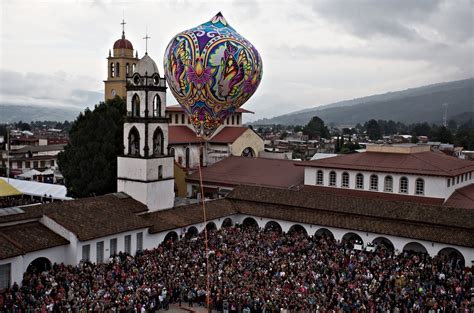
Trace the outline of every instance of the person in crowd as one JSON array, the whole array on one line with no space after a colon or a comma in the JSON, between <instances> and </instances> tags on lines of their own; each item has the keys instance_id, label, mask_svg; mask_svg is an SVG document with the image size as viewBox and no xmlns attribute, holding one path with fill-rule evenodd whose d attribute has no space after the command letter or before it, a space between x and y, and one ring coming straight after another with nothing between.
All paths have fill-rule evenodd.
<instances>
[{"instance_id":1,"label":"person in crowd","mask_svg":"<svg viewBox=\"0 0 474 313\"><path fill-rule=\"evenodd\" d=\"M353 249L353 242L335 240L326 236L309 236L304 232L281 233L277 230L261 229L245 226L233 226L209 232L210 301L216 310L230 312L324 312L328 311L349 312L365 311L376 312L391 312L424 311L439 312L466 311L473 306L471 298L472 268L465 268L461 262L450 256L431 256L421 253L397 253L380 246L373 252L362 251ZM169 309L169 303L187 302L190 307L196 304L205 305L207 292L207 268L203 234L199 234L197 240L186 236L180 241L163 243L155 249L144 251L133 256L122 253L112 257L105 265L82 262L77 266L54 264L50 271L25 273L22 285L15 284L0 295L0 307L5 312L153 312Z\"/></svg>"}]
</instances>

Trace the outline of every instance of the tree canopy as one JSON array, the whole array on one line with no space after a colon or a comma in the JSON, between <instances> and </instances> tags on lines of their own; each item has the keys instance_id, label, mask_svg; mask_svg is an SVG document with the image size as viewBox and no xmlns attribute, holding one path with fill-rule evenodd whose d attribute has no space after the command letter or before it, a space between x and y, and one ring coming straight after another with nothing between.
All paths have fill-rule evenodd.
<instances>
[{"instance_id":1,"label":"tree canopy","mask_svg":"<svg viewBox=\"0 0 474 313\"><path fill-rule=\"evenodd\" d=\"M58 157L58 161L59 167L65 179L65 182L69 195L73 197L83 197L95 195L100 195L116 191L117 181L117 156L123 153L123 118L126 112L126 108L124 100L118 96L113 99L106 102L96 105L93 111L86 109L84 113L81 113L71 125L70 136L70 142L65 148L64 152L60 153Z\"/></svg>"},{"instance_id":2,"label":"tree canopy","mask_svg":"<svg viewBox=\"0 0 474 313\"><path fill-rule=\"evenodd\" d=\"M316 116L314 116L307 125L303 127L303 134L308 135L309 139L314 139L327 138L331 137L328 129L325 125L323 120Z\"/></svg>"}]
</instances>

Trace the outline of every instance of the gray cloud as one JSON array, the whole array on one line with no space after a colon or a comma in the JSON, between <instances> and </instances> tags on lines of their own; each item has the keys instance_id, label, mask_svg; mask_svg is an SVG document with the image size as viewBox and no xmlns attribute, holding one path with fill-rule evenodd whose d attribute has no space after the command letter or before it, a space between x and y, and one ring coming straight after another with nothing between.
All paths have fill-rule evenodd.
<instances>
[{"instance_id":1,"label":"gray cloud","mask_svg":"<svg viewBox=\"0 0 474 313\"><path fill-rule=\"evenodd\" d=\"M58 72L51 74L34 73L30 72L24 74L14 71L0 70L0 104L4 104L28 106L43 106L69 108L81 110L87 107L98 103L103 97L102 93L80 88L86 88L91 87L84 83L91 80L87 77L67 75L65 72Z\"/></svg>"},{"instance_id":2,"label":"gray cloud","mask_svg":"<svg viewBox=\"0 0 474 313\"><path fill-rule=\"evenodd\" d=\"M375 37L386 36L407 40L421 40L426 39L423 33L426 31L434 31L442 33L450 32L457 25L440 25L435 22L443 18L437 15L443 16L448 13L450 21L458 20L455 24L464 24L472 20L468 12L473 10L468 0L466 1L448 1L455 4L455 6L448 5L440 0L426 1L397 0L377 1L366 0L356 1L343 1L339 0L323 1L313 1L313 10L317 13L319 17L328 20L356 36L367 39ZM465 38L465 34L460 36Z\"/></svg>"},{"instance_id":3,"label":"gray cloud","mask_svg":"<svg viewBox=\"0 0 474 313\"><path fill-rule=\"evenodd\" d=\"M162 72L163 52L170 39L179 32L209 20L216 12L221 11L232 26L258 48L262 56L264 67L263 79L258 91L244 106L257 113L245 119L255 119L352 98L474 76L473 4L471 0L427 0L365 0L353 1L325 0L277 1L263 0L212 0L200 1L132 0L38 1L32 11L31 0L2 1L2 17L0 31L0 100L25 105L37 105L81 107L95 103L103 89L102 80L106 79L106 57L115 40L120 39L122 14L125 10L127 37L143 57L145 43L143 39L146 25L151 38L148 50ZM173 105L177 101L168 93L168 103Z\"/></svg>"}]
</instances>

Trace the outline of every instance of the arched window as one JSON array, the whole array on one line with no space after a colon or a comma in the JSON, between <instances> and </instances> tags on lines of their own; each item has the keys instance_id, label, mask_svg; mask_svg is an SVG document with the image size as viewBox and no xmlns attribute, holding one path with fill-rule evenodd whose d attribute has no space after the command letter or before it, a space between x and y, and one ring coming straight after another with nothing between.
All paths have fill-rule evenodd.
<instances>
[{"instance_id":1,"label":"arched window","mask_svg":"<svg viewBox=\"0 0 474 313\"><path fill-rule=\"evenodd\" d=\"M190 167L190 150L188 146L185 151L185 167L188 168Z\"/></svg>"},{"instance_id":2,"label":"arched window","mask_svg":"<svg viewBox=\"0 0 474 313\"><path fill-rule=\"evenodd\" d=\"M349 174L347 172L343 172L345 173L342 173L342 177L341 182L342 180L341 186L344 187L349 187Z\"/></svg>"},{"instance_id":3,"label":"arched window","mask_svg":"<svg viewBox=\"0 0 474 313\"><path fill-rule=\"evenodd\" d=\"M387 192L393 192L393 178L390 176L385 176L384 187L384 191Z\"/></svg>"},{"instance_id":4,"label":"arched window","mask_svg":"<svg viewBox=\"0 0 474 313\"><path fill-rule=\"evenodd\" d=\"M322 185L323 183L323 172L320 170L317 171L317 175L316 184L318 185Z\"/></svg>"},{"instance_id":5,"label":"arched window","mask_svg":"<svg viewBox=\"0 0 474 313\"><path fill-rule=\"evenodd\" d=\"M160 117L161 115L161 101L159 96L158 94L154 96L153 101L153 117Z\"/></svg>"},{"instance_id":6,"label":"arched window","mask_svg":"<svg viewBox=\"0 0 474 313\"><path fill-rule=\"evenodd\" d=\"M115 76L115 65L116 64L112 63L110 65L110 77L114 78Z\"/></svg>"},{"instance_id":7,"label":"arched window","mask_svg":"<svg viewBox=\"0 0 474 313\"><path fill-rule=\"evenodd\" d=\"M333 171L331 171L329 177L329 186L336 186L336 173Z\"/></svg>"},{"instance_id":8,"label":"arched window","mask_svg":"<svg viewBox=\"0 0 474 313\"><path fill-rule=\"evenodd\" d=\"M359 173L356 176L356 183L355 187L358 189L364 189L364 178L363 174Z\"/></svg>"},{"instance_id":9,"label":"arched window","mask_svg":"<svg viewBox=\"0 0 474 313\"><path fill-rule=\"evenodd\" d=\"M136 94L135 93L132 99L132 116L138 117L139 115L140 117L140 99L138 95Z\"/></svg>"},{"instance_id":10,"label":"arched window","mask_svg":"<svg viewBox=\"0 0 474 313\"><path fill-rule=\"evenodd\" d=\"M370 176L370 190L377 191L378 189L378 176L374 174Z\"/></svg>"},{"instance_id":11,"label":"arched window","mask_svg":"<svg viewBox=\"0 0 474 313\"><path fill-rule=\"evenodd\" d=\"M402 193L408 193L408 179L405 177L401 177L400 180L399 192Z\"/></svg>"},{"instance_id":12,"label":"arched window","mask_svg":"<svg viewBox=\"0 0 474 313\"><path fill-rule=\"evenodd\" d=\"M154 156L163 155L164 143L164 138L163 133L160 127L159 128L158 126L153 135L153 154Z\"/></svg>"},{"instance_id":13,"label":"arched window","mask_svg":"<svg viewBox=\"0 0 474 313\"><path fill-rule=\"evenodd\" d=\"M129 63L126 63L126 74L128 77L131 73L130 72L130 67Z\"/></svg>"},{"instance_id":14,"label":"arched window","mask_svg":"<svg viewBox=\"0 0 474 313\"><path fill-rule=\"evenodd\" d=\"M134 156L139 156L140 152L140 139L138 131L134 126L130 131L129 133L128 140L128 154Z\"/></svg>"},{"instance_id":15,"label":"arched window","mask_svg":"<svg viewBox=\"0 0 474 313\"><path fill-rule=\"evenodd\" d=\"M136 64L134 62L132 65L132 73L135 73Z\"/></svg>"},{"instance_id":16,"label":"arched window","mask_svg":"<svg viewBox=\"0 0 474 313\"><path fill-rule=\"evenodd\" d=\"M120 65L118 61L116 64L116 77L120 77Z\"/></svg>"},{"instance_id":17,"label":"arched window","mask_svg":"<svg viewBox=\"0 0 474 313\"><path fill-rule=\"evenodd\" d=\"M415 194L418 195L424 195L424 180L420 178L419 177L416 181L416 185Z\"/></svg>"},{"instance_id":18,"label":"arched window","mask_svg":"<svg viewBox=\"0 0 474 313\"><path fill-rule=\"evenodd\" d=\"M174 148L170 148L169 151L168 155L169 153L169 155L174 157L175 155L175 149Z\"/></svg>"}]
</instances>

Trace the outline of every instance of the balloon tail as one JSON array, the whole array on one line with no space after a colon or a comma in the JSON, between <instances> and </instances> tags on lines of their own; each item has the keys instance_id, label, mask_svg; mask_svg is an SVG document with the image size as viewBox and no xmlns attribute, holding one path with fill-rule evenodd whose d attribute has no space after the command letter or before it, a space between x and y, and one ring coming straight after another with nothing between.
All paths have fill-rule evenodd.
<instances>
[{"instance_id":1,"label":"balloon tail","mask_svg":"<svg viewBox=\"0 0 474 313\"><path fill-rule=\"evenodd\" d=\"M207 224L207 220L205 204L204 189L203 185L201 165L201 161L199 161L198 164L199 175L201 194L201 200L203 213L204 229L205 244L206 266L206 300L208 308L209 313L210 311L210 271L209 256L208 241ZM200 146L200 150L203 150L203 146L201 141Z\"/></svg>"}]
</instances>

